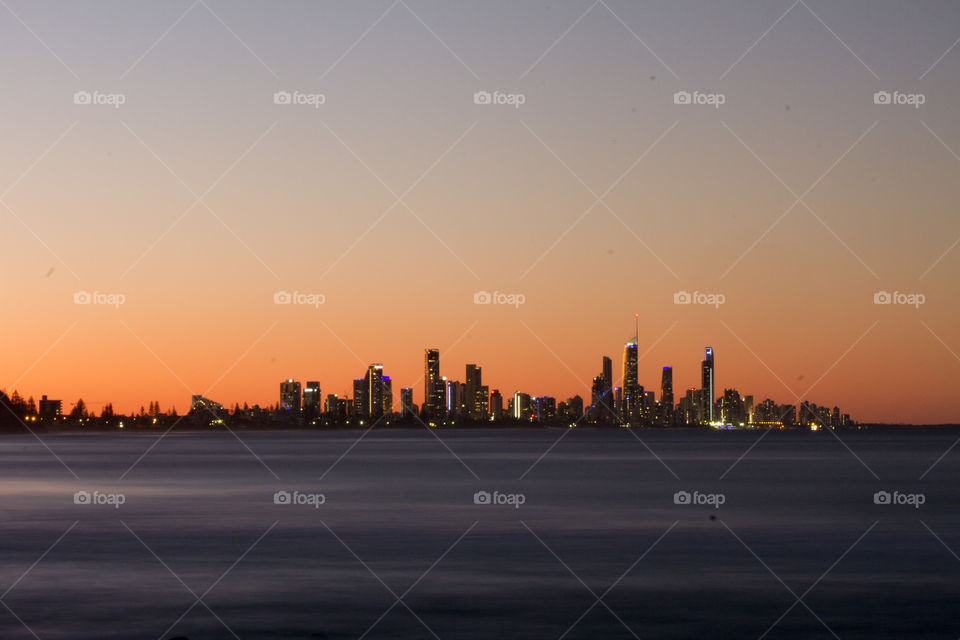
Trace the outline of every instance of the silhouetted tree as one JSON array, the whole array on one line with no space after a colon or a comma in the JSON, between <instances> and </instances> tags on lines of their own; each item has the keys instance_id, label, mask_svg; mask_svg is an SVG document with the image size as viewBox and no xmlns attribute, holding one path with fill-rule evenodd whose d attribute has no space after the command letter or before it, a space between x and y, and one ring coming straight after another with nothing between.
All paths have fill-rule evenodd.
<instances>
[{"instance_id":1,"label":"silhouetted tree","mask_svg":"<svg viewBox=\"0 0 960 640\"><path fill-rule=\"evenodd\" d=\"M76 419L85 418L89 416L86 406L82 398L80 398L74 406L69 415L70 419Z\"/></svg>"}]
</instances>

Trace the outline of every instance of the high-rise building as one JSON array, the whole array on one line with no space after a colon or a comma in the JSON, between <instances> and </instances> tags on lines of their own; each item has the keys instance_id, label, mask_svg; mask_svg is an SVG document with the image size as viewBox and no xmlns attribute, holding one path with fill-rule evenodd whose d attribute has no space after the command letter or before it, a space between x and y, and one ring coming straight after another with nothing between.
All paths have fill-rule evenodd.
<instances>
[{"instance_id":1,"label":"high-rise building","mask_svg":"<svg viewBox=\"0 0 960 640\"><path fill-rule=\"evenodd\" d=\"M303 389L302 406L304 412L314 416L320 414L321 400L321 392L319 382L315 381L308 381Z\"/></svg>"},{"instance_id":2,"label":"high-rise building","mask_svg":"<svg viewBox=\"0 0 960 640\"><path fill-rule=\"evenodd\" d=\"M593 377L591 392L591 405L595 407L600 407L603 400L603 375Z\"/></svg>"},{"instance_id":3,"label":"high-rise building","mask_svg":"<svg viewBox=\"0 0 960 640\"><path fill-rule=\"evenodd\" d=\"M702 377L701 392L702 396L701 407L701 417L700 421L703 423L710 423L715 421L714 411L715 391L714 353L712 347L706 347L705 352L705 357L702 363Z\"/></svg>"},{"instance_id":4,"label":"high-rise building","mask_svg":"<svg viewBox=\"0 0 960 640\"><path fill-rule=\"evenodd\" d=\"M754 399L752 395L744 395L742 399L743 401L743 406L744 410L745 420L747 424L752 424L754 421Z\"/></svg>"},{"instance_id":5,"label":"high-rise building","mask_svg":"<svg viewBox=\"0 0 960 640\"><path fill-rule=\"evenodd\" d=\"M280 383L280 408L284 411L299 414L301 407L301 383L292 379L288 379Z\"/></svg>"},{"instance_id":6,"label":"high-rise building","mask_svg":"<svg viewBox=\"0 0 960 640\"><path fill-rule=\"evenodd\" d=\"M635 424L639 422L641 414L642 398L643 393L638 381L638 350L636 340L627 343L624 348L623 361L623 381L622 386L621 418L624 423Z\"/></svg>"},{"instance_id":7,"label":"high-rise building","mask_svg":"<svg viewBox=\"0 0 960 640\"><path fill-rule=\"evenodd\" d=\"M340 422L347 419L352 408L352 404L350 404L347 398L341 398L336 394L328 394L324 403L324 412L327 418L335 422Z\"/></svg>"},{"instance_id":8,"label":"high-rise building","mask_svg":"<svg viewBox=\"0 0 960 640\"><path fill-rule=\"evenodd\" d=\"M660 415L662 422L666 425L670 425L673 423L674 403L672 366L664 366L662 369L661 388Z\"/></svg>"},{"instance_id":9,"label":"high-rise building","mask_svg":"<svg viewBox=\"0 0 960 640\"><path fill-rule=\"evenodd\" d=\"M437 396L439 403L439 408L434 415L441 418L445 417L446 413L447 399L447 377L442 376L438 385Z\"/></svg>"},{"instance_id":10,"label":"high-rise building","mask_svg":"<svg viewBox=\"0 0 960 640\"><path fill-rule=\"evenodd\" d=\"M440 376L440 362L439 349L426 349L424 356L424 381L425 393L423 407L423 413L427 416L436 417L444 415L444 405L445 385Z\"/></svg>"},{"instance_id":11,"label":"high-rise building","mask_svg":"<svg viewBox=\"0 0 960 640\"><path fill-rule=\"evenodd\" d=\"M533 415L531 404L531 395L517 391L514 396L513 401L513 416L515 419L529 421Z\"/></svg>"},{"instance_id":12,"label":"high-rise building","mask_svg":"<svg viewBox=\"0 0 960 640\"><path fill-rule=\"evenodd\" d=\"M608 394L612 392L613 385L612 370L612 359L606 356L602 356L602 367L603 389L603 393Z\"/></svg>"},{"instance_id":13,"label":"high-rise building","mask_svg":"<svg viewBox=\"0 0 960 640\"><path fill-rule=\"evenodd\" d=\"M567 411L568 417L577 420L583 415L584 409L584 402L582 396L576 395L566 400Z\"/></svg>"},{"instance_id":14,"label":"high-rise building","mask_svg":"<svg viewBox=\"0 0 960 640\"><path fill-rule=\"evenodd\" d=\"M385 414L391 414L393 411L393 400L392 381L389 376L382 376L382 412Z\"/></svg>"},{"instance_id":15,"label":"high-rise building","mask_svg":"<svg viewBox=\"0 0 960 640\"><path fill-rule=\"evenodd\" d=\"M353 383L353 415L360 417L367 417L369 404L368 395L368 386L366 378L356 378Z\"/></svg>"},{"instance_id":16,"label":"high-rise building","mask_svg":"<svg viewBox=\"0 0 960 640\"><path fill-rule=\"evenodd\" d=\"M556 403L555 398L547 396L538 396L535 401L535 417L538 422L552 422L556 417Z\"/></svg>"},{"instance_id":17,"label":"high-rise building","mask_svg":"<svg viewBox=\"0 0 960 640\"><path fill-rule=\"evenodd\" d=\"M412 417L416 410L415 406L413 403L413 389L409 387L400 389L400 407L401 417L405 418Z\"/></svg>"},{"instance_id":18,"label":"high-rise building","mask_svg":"<svg viewBox=\"0 0 960 640\"><path fill-rule=\"evenodd\" d=\"M465 406L465 385L457 381L446 381L446 411L448 416L454 417L463 415Z\"/></svg>"},{"instance_id":19,"label":"high-rise building","mask_svg":"<svg viewBox=\"0 0 960 640\"><path fill-rule=\"evenodd\" d=\"M372 418L378 417L384 415L384 387L383 364L370 364L364 379L366 390L365 398L366 404L365 415Z\"/></svg>"},{"instance_id":20,"label":"high-rise building","mask_svg":"<svg viewBox=\"0 0 960 640\"><path fill-rule=\"evenodd\" d=\"M474 364L467 364L465 376L465 397L463 403L465 407L465 414L474 419L481 419L485 413L486 399L485 394L481 392L482 382L482 368Z\"/></svg>"},{"instance_id":21,"label":"high-rise building","mask_svg":"<svg viewBox=\"0 0 960 640\"><path fill-rule=\"evenodd\" d=\"M503 398L499 390L495 389L490 393L489 402L489 412L493 420L497 421L502 419L504 412Z\"/></svg>"},{"instance_id":22,"label":"high-rise building","mask_svg":"<svg viewBox=\"0 0 960 640\"><path fill-rule=\"evenodd\" d=\"M486 385L480 385L476 400L477 404L475 414L475 419L483 420L486 421L489 417L489 387Z\"/></svg>"},{"instance_id":23,"label":"high-rise building","mask_svg":"<svg viewBox=\"0 0 960 640\"><path fill-rule=\"evenodd\" d=\"M721 401L721 421L729 425L735 425L745 423L746 419L743 403L741 398L739 392L734 389L725 389Z\"/></svg>"}]
</instances>

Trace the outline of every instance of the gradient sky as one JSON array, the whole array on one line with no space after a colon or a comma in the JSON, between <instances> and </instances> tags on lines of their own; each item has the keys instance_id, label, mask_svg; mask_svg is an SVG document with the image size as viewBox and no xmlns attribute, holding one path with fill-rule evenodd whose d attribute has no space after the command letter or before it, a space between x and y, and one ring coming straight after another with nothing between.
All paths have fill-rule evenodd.
<instances>
[{"instance_id":1,"label":"gradient sky","mask_svg":"<svg viewBox=\"0 0 960 640\"><path fill-rule=\"evenodd\" d=\"M319 380L323 393L345 393L370 362L382 362L397 388L412 385L422 403L423 348L441 348L441 374L462 380L465 362L478 362L491 389L587 398L603 354L618 362L640 313L640 383L659 392L660 366L673 365L676 391L699 385L699 362L706 344L716 350L717 385L785 402L837 404L861 421L960 422L956 396L960 373L957 277L960 266L960 120L960 5L950 2L620 2L225 2L42 2L7 0L0 10L0 226L4 311L0 318L0 389L131 410L154 400L184 412L193 392L224 402L275 403L281 379ZM672 296L679 290L723 293L722 307L675 305ZM522 107L473 104L473 93L482 90L524 94ZM122 293L121 308L73 304L77 290ZM524 294L521 308L472 303L477 290ZM673 104L680 90L724 93L722 107ZM923 306L874 305L875 291L923 293ZM278 90L324 94L322 107L273 104ZM272 303L280 290L324 294L321 308ZM73 104L79 90L124 94L122 107ZM879 90L924 94L922 107L873 104Z\"/></svg>"}]
</instances>

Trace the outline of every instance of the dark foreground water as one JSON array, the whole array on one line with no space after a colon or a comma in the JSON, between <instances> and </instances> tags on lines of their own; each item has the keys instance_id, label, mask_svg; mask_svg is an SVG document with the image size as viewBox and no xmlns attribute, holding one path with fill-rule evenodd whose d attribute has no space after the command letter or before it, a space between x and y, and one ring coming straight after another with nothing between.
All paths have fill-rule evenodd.
<instances>
[{"instance_id":1,"label":"dark foreground water","mask_svg":"<svg viewBox=\"0 0 960 640\"><path fill-rule=\"evenodd\" d=\"M52 453L31 436L0 437L0 639L313 638L761 638L957 638L960 633L960 508L960 446L931 468L960 436L960 431L856 432L822 433L716 433L692 431L430 431L386 432L310 432L214 434L42 436ZM488 491L492 499L522 504L474 504L476 491ZM675 504L675 493L687 491L691 500L723 504ZM878 490L905 504L875 504Z\"/></svg>"}]
</instances>

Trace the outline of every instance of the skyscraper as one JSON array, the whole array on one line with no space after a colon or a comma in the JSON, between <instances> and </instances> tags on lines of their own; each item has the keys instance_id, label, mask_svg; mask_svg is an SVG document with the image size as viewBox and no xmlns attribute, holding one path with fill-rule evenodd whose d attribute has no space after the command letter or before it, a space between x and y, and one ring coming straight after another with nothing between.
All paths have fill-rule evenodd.
<instances>
[{"instance_id":1,"label":"skyscraper","mask_svg":"<svg viewBox=\"0 0 960 640\"><path fill-rule=\"evenodd\" d=\"M424 414L431 417L442 416L444 411L444 402L443 397L445 393L444 383L440 376L440 362L439 349L426 349L424 356L424 379L425 393L423 407Z\"/></svg>"},{"instance_id":2,"label":"skyscraper","mask_svg":"<svg viewBox=\"0 0 960 640\"><path fill-rule=\"evenodd\" d=\"M446 381L446 411L448 416L454 417L462 415L465 410L465 385L458 381Z\"/></svg>"},{"instance_id":3,"label":"skyscraper","mask_svg":"<svg viewBox=\"0 0 960 640\"><path fill-rule=\"evenodd\" d=\"M302 399L302 407L304 412L314 416L319 415L321 406L321 392L319 382L315 381L308 381L304 387Z\"/></svg>"},{"instance_id":4,"label":"skyscraper","mask_svg":"<svg viewBox=\"0 0 960 640\"><path fill-rule=\"evenodd\" d=\"M353 401L353 414L359 417L366 417L368 414L368 385L365 377L355 379L353 385L353 390L354 394Z\"/></svg>"},{"instance_id":5,"label":"skyscraper","mask_svg":"<svg viewBox=\"0 0 960 640\"><path fill-rule=\"evenodd\" d=\"M599 400L592 403L599 409L595 412L598 419L602 422L611 422L615 420L619 410L618 403L614 397L612 371L612 359L606 356L602 356L602 369L600 378L600 393Z\"/></svg>"},{"instance_id":6,"label":"skyscraper","mask_svg":"<svg viewBox=\"0 0 960 640\"><path fill-rule=\"evenodd\" d=\"M383 364L370 364L365 378L366 392L366 400L367 404L365 414L370 417L378 417L384 414L384 397Z\"/></svg>"},{"instance_id":7,"label":"skyscraper","mask_svg":"<svg viewBox=\"0 0 960 640\"><path fill-rule=\"evenodd\" d=\"M517 391L516 390L513 400L513 417L518 420L530 420L533 415L531 404L531 395Z\"/></svg>"},{"instance_id":8,"label":"skyscraper","mask_svg":"<svg viewBox=\"0 0 960 640\"><path fill-rule=\"evenodd\" d=\"M384 414L391 414L393 410L393 400L392 381L389 376L382 376L382 410Z\"/></svg>"},{"instance_id":9,"label":"skyscraper","mask_svg":"<svg viewBox=\"0 0 960 640\"><path fill-rule=\"evenodd\" d=\"M293 413L299 414L301 407L301 383L292 379L280 382L280 406L282 410Z\"/></svg>"},{"instance_id":10,"label":"skyscraper","mask_svg":"<svg viewBox=\"0 0 960 640\"><path fill-rule=\"evenodd\" d=\"M491 393L489 399L489 412L494 420L499 420L503 417L504 411L503 399L501 393L495 388Z\"/></svg>"},{"instance_id":11,"label":"skyscraper","mask_svg":"<svg viewBox=\"0 0 960 640\"><path fill-rule=\"evenodd\" d=\"M625 423L636 424L639 420L642 403L642 392L638 380L638 355L637 344L635 340L627 343L624 348L623 361L623 372L621 418Z\"/></svg>"},{"instance_id":12,"label":"skyscraper","mask_svg":"<svg viewBox=\"0 0 960 640\"><path fill-rule=\"evenodd\" d=\"M409 387L405 387L400 390L400 405L401 417L406 418L411 417L414 411L413 396L413 389Z\"/></svg>"},{"instance_id":13,"label":"skyscraper","mask_svg":"<svg viewBox=\"0 0 960 640\"><path fill-rule=\"evenodd\" d=\"M481 367L474 364L467 364L465 375L465 397L463 403L465 407L465 414L474 419L480 419L484 411L485 399L481 394L481 390L482 384L481 380L482 372Z\"/></svg>"},{"instance_id":14,"label":"skyscraper","mask_svg":"<svg viewBox=\"0 0 960 640\"><path fill-rule=\"evenodd\" d=\"M665 425L671 425L673 421L674 398L673 391L673 384L672 367L668 366L664 366L662 370L661 389L661 419Z\"/></svg>"},{"instance_id":15,"label":"skyscraper","mask_svg":"<svg viewBox=\"0 0 960 640\"><path fill-rule=\"evenodd\" d=\"M705 352L705 357L702 363L702 376L701 393L702 397L701 406L701 423L710 423L714 421L714 408L715 394L714 387L715 383L714 362L714 355L712 347L706 347Z\"/></svg>"},{"instance_id":16,"label":"skyscraper","mask_svg":"<svg viewBox=\"0 0 960 640\"><path fill-rule=\"evenodd\" d=\"M602 363L603 393L609 395L612 391L613 386L612 371L612 359L606 356L602 356Z\"/></svg>"}]
</instances>

